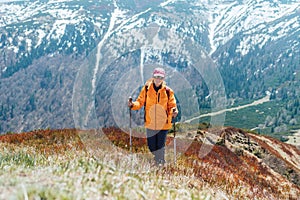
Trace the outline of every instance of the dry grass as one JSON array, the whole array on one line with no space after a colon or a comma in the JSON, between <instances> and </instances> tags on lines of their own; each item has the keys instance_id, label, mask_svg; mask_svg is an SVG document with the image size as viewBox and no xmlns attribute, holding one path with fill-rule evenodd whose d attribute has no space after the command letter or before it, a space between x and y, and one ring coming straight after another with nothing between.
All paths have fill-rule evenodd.
<instances>
[{"instance_id":1,"label":"dry grass","mask_svg":"<svg viewBox=\"0 0 300 200\"><path fill-rule=\"evenodd\" d=\"M241 155L231 151L225 146L215 145L207 156L202 158L198 156L199 150L204 144L194 141L189 146L178 158L176 164L170 163L163 167L153 167L152 159L146 146L146 139L142 137L133 137L133 144L132 155L129 151L129 135L117 128L107 128L102 131L79 131L74 129L58 130L43 130L26 133L0 136L0 199L6 199L10 197L14 199L296 199L300 193L299 187L289 182L281 176L275 174L257 158L247 154ZM178 139L178 152L180 152L180 143L189 142L184 139ZM172 146L174 140L168 136L167 145ZM172 147L167 150L167 158L172 157ZM141 133L135 132L135 136Z\"/></svg>"}]
</instances>

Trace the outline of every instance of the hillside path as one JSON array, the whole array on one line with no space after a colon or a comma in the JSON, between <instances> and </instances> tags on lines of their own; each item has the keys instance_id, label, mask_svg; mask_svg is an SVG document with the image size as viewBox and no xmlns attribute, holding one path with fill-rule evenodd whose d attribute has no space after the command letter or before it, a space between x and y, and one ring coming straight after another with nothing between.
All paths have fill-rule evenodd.
<instances>
[{"instance_id":1,"label":"hillside path","mask_svg":"<svg viewBox=\"0 0 300 200\"><path fill-rule=\"evenodd\" d=\"M214 112L203 114L193 118L186 120L185 123L189 123L194 120L205 117L211 116L215 116L221 114L225 112L230 112L236 110L245 109L243 108L254 106L270 101L270 96L268 93L266 96L253 102L249 104L247 104L240 106L229 108Z\"/></svg>"}]
</instances>

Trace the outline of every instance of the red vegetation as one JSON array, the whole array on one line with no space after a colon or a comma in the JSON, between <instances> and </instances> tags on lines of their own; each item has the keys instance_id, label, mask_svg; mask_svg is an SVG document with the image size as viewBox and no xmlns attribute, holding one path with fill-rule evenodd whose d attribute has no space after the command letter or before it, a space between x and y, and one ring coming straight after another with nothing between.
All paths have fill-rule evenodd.
<instances>
[{"instance_id":1,"label":"red vegetation","mask_svg":"<svg viewBox=\"0 0 300 200\"><path fill-rule=\"evenodd\" d=\"M287 154L290 158L293 158L295 156L297 157L298 155L298 161L299 159L300 151L297 147L290 144L283 143L271 137L267 136L262 136L265 138L270 141L271 141L271 144L269 144L265 141L261 140L259 137L255 135L251 135L251 139L252 138L262 147L272 154L279 158L283 160L285 160L286 164L288 165L295 170L300 172L300 170L293 167L293 164L290 163L288 159L287 161L286 158L281 154L274 148L274 145L277 145L280 149L282 151ZM291 159L292 161L294 160L292 159ZM293 154L296 153L295 155Z\"/></svg>"},{"instance_id":2,"label":"red vegetation","mask_svg":"<svg viewBox=\"0 0 300 200\"><path fill-rule=\"evenodd\" d=\"M13 144L20 145L26 145L34 147L41 152L46 154L53 153L62 153L68 150L73 149L77 149L79 150L84 148L83 144L77 134L77 129L65 129L63 130L37 130L29 132L17 134L12 134L0 135L0 142Z\"/></svg>"},{"instance_id":3,"label":"red vegetation","mask_svg":"<svg viewBox=\"0 0 300 200\"><path fill-rule=\"evenodd\" d=\"M284 177L279 174L274 172L268 165L258 158L244 149L240 149L239 153L233 151L226 146L226 142L219 145L211 145L196 141L193 142L178 138L177 140L178 148L178 152L184 152L178 161L176 165L169 165L163 173L168 174L180 173L188 176L192 174L198 180L202 180L197 183L191 183L191 187L196 187L201 181L221 188L234 198L241 199L245 198L254 199L297 199L300 195L300 187L290 182ZM67 150L72 149L81 150L85 149L82 139L81 132L87 135L92 135L92 132L86 131L80 131L73 129L67 129L63 130L41 130L18 134L9 134L0 136L0 142L21 145L28 145L36 147L40 152L47 153L62 153ZM229 128L221 131L221 137L225 139L233 139L228 137L235 134L240 134L241 138L250 138L256 141L262 149L264 149L279 159L283 159L281 155L268 144L257 136L242 131L234 128ZM101 130L108 139L115 145L125 150L129 150L129 134L117 128L109 127ZM146 138L144 134L134 130L132 140L132 152L144 152L148 151ZM289 149L290 147L272 138L266 138L275 144L280 146L285 153L292 156ZM199 155L201 148L211 149L209 153L204 157ZM172 145L173 141L173 137L167 137L167 144ZM182 145L179 144L189 143L188 149L180 149ZM299 150L291 148L300 155Z\"/></svg>"},{"instance_id":4,"label":"red vegetation","mask_svg":"<svg viewBox=\"0 0 300 200\"><path fill-rule=\"evenodd\" d=\"M262 196L271 196L277 189L268 181L266 179L267 176L272 176L268 170L259 163L254 157L242 156L238 156L225 147L221 146L215 145L210 153L202 159L197 156L198 153L202 144L198 142L194 142L186 152L186 156L193 159L187 159L186 165L194 169L195 175L200 177L208 182L213 182L221 185L225 183L231 185L233 190L240 185L246 185L254 190L258 188L266 188L266 191L258 190L253 192L253 196L247 196L248 198L252 198Z\"/></svg>"}]
</instances>

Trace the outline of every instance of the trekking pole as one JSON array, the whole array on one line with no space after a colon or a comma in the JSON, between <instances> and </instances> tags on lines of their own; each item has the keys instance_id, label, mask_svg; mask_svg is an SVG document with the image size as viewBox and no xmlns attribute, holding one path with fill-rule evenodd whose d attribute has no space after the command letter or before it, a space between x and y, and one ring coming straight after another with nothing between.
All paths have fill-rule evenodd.
<instances>
[{"instance_id":1,"label":"trekking pole","mask_svg":"<svg viewBox=\"0 0 300 200\"><path fill-rule=\"evenodd\" d=\"M175 118L171 119L173 120L173 127L174 141L174 164L176 164L176 122ZM173 109L173 113L175 110L177 109Z\"/></svg>"},{"instance_id":2,"label":"trekking pole","mask_svg":"<svg viewBox=\"0 0 300 200\"><path fill-rule=\"evenodd\" d=\"M132 125L131 123L132 119L131 121L132 116L131 107L129 107L130 123L129 121L130 135L130 154L132 151ZM129 102L132 103L132 97L129 97Z\"/></svg>"}]
</instances>

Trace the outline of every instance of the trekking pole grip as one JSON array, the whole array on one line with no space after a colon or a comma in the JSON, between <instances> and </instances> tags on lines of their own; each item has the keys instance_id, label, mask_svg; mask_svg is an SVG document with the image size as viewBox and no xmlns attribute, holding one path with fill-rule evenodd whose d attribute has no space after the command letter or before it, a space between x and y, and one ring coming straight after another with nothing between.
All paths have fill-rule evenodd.
<instances>
[{"instance_id":1,"label":"trekking pole grip","mask_svg":"<svg viewBox=\"0 0 300 200\"><path fill-rule=\"evenodd\" d=\"M131 104L132 102L132 97L130 96L128 100Z\"/></svg>"},{"instance_id":2,"label":"trekking pole grip","mask_svg":"<svg viewBox=\"0 0 300 200\"><path fill-rule=\"evenodd\" d=\"M130 125L131 123L131 114L132 116L131 112L132 104L129 108L130 116ZM130 96L128 100L131 104L132 102L132 97Z\"/></svg>"},{"instance_id":3,"label":"trekking pole grip","mask_svg":"<svg viewBox=\"0 0 300 200\"><path fill-rule=\"evenodd\" d=\"M132 97L130 96L128 100L129 103L132 103ZM132 106L132 104L130 108L129 106L129 110L131 110Z\"/></svg>"}]
</instances>

